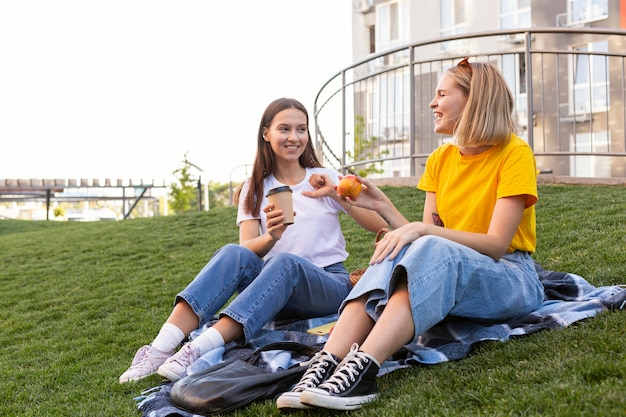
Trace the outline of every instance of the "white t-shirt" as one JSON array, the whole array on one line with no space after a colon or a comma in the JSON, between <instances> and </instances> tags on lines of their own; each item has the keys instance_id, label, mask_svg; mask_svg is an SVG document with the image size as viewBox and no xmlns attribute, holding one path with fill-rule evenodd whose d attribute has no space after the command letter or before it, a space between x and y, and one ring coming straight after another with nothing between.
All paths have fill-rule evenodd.
<instances>
[{"instance_id":1,"label":"white t-shirt","mask_svg":"<svg viewBox=\"0 0 626 417\"><path fill-rule=\"evenodd\" d=\"M266 259L278 253L287 252L297 255L320 267L324 267L347 259L348 253L345 247L345 239L341 230L338 216L340 211L346 212L338 202L329 197L319 198L313 198L302 195L302 191L314 191L308 180L313 173L327 174L334 183L338 182L339 173L333 170L325 168L306 168L306 175L302 182L290 186L293 192L293 206L296 213L294 224L288 226L281 238L267 254ZM272 174L264 179L264 194L259 215L256 217L244 212L243 204L249 188L249 181L245 182L241 191L237 219L238 226L245 220L256 219L260 220L260 234L266 233L266 216L262 209L270 203L265 196L268 191L276 187L286 185L279 182Z\"/></svg>"}]
</instances>

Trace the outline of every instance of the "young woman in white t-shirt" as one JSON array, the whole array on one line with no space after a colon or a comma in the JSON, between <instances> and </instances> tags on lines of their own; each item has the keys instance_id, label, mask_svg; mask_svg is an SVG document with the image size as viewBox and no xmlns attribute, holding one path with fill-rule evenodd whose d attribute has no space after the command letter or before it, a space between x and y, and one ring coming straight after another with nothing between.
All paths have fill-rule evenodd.
<instances>
[{"instance_id":1,"label":"young woman in white t-shirt","mask_svg":"<svg viewBox=\"0 0 626 417\"><path fill-rule=\"evenodd\" d=\"M348 255L339 220L339 212L347 213L364 228L374 233L388 224L374 211L349 205L334 195L322 194L310 184L337 183L340 173L322 167L315 154L308 127L309 119L305 108L297 99L281 98L271 103L263 114L258 131L256 156L251 177L244 184L238 197L239 244L228 244L218 250L190 284L176 296L174 309L154 340L138 350L129 369L120 376L119 382L135 381L156 373L172 381L185 377L189 366L205 353L233 341L248 341L268 322L279 319L301 319L325 316L337 312L339 305L351 290L350 276L343 263ZM289 186L292 190L295 223L284 226L284 213L268 202L266 195L269 190L279 186ZM176 349L189 334L209 322L219 310L218 321L191 341L186 343L175 353ZM225 309L220 310L236 292L237 296Z\"/></svg>"}]
</instances>

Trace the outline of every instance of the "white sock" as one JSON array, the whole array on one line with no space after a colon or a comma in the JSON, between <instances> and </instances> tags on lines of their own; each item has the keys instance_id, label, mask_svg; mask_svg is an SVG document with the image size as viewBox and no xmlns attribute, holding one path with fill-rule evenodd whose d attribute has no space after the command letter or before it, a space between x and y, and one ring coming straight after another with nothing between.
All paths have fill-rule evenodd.
<instances>
[{"instance_id":1,"label":"white sock","mask_svg":"<svg viewBox=\"0 0 626 417\"><path fill-rule=\"evenodd\" d=\"M216 348L224 346L225 344L224 340L221 334L217 330L212 327L210 327L199 335L199 336L189 343L193 346L199 348L202 354L206 354L205 353Z\"/></svg>"},{"instance_id":2,"label":"white sock","mask_svg":"<svg viewBox=\"0 0 626 417\"><path fill-rule=\"evenodd\" d=\"M165 353L173 352L176 347L179 346L182 340L186 337L182 330L173 324L165 322L163 325L157 336L156 336L151 345L156 349L162 352L167 352Z\"/></svg>"}]
</instances>

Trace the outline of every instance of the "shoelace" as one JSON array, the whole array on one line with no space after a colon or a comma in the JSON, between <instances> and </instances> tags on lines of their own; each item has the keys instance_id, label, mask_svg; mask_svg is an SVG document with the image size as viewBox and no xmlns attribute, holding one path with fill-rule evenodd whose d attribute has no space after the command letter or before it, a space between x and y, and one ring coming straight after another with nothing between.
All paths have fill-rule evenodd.
<instances>
[{"instance_id":1,"label":"shoelace","mask_svg":"<svg viewBox=\"0 0 626 417\"><path fill-rule=\"evenodd\" d=\"M353 382L357 379L355 378L364 368L364 364L368 363L368 359L358 354L358 344L353 344L349 353L340 363L332 376L325 382L319 386L319 388L336 393L339 393L344 390L349 386L350 382Z\"/></svg>"},{"instance_id":2,"label":"shoelace","mask_svg":"<svg viewBox=\"0 0 626 417\"><path fill-rule=\"evenodd\" d=\"M185 368L189 366L193 359L194 354L192 346L186 343L181 350L182 351L180 355L177 354L171 361L174 362Z\"/></svg>"},{"instance_id":3,"label":"shoelace","mask_svg":"<svg viewBox=\"0 0 626 417\"><path fill-rule=\"evenodd\" d=\"M315 386L319 384L324 373L327 372L327 367L329 360L323 357L328 355L324 352L320 352L318 357L311 366L306 372L303 376L301 380L292 390L294 392L300 392L310 387Z\"/></svg>"},{"instance_id":4,"label":"shoelace","mask_svg":"<svg viewBox=\"0 0 626 417\"><path fill-rule=\"evenodd\" d=\"M133 368L134 367L137 367L142 366L146 364L148 364L152 365L152 362L150 361L150 357L148 353L149 348L148 346L144 346L138 351L136 355L137 361L131 364Z\"/></svg>"}]
</instances>

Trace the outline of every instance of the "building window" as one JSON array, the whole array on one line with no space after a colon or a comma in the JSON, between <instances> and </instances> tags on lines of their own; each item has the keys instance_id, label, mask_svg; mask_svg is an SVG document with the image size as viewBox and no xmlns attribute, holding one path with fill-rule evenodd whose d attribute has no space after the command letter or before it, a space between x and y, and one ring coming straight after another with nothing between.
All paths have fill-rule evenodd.
<instances>
[{"instance_id":1,"label":"building window","mask_svg":"<svg viewBox=\"0 0 626 417\"><path fill-rule=\"evenodd\" d=\"M608 18L608 0L568 0L568 13L567 11L569 25L574 25L587 23Z\"/></svg>"},{"instance_id":2,"label":"building window","mask_svg":"<svg viewBox=\"0 0 626 417\"><path fill-rule=\"evenodd\" d=\"M354 149L355 160L381 159L392 158L381 163L385 172L399 172L406 176L410 175L409 159L402 159L410 154L409 130L410 108L408 91L409 79L409 73L407 69L402 69L378 75L374 77L367 83L364 102L357 111L357 122L362 124L359 134L355 133L359 140Z\"/></svg>"},{"instance_id":3,"label":"building window","mask_svg":"<svg viewBox=\"0 0 626 417\"><path fill-rule=\"evenodd\" d=\"M570 158L570 175L577 177L611 177L611 159L609 156L597 155L572 155ZM580 133L570 136L571 151L583 153L605 152L610 148L610 132L604 131L599 132L585 133Z\"/></svg>"},{"instance_id":4,"label":"building window","mask_svg":"<svg viewBox=\"0 0 626 417\"><path fill-rule=\"evenodd\" d=\"M400 1L390 2L376 6L376 43L377 52L392 48L409 40L408 32L409 24L408 19L409 17L406 0L398 0Z\"/></svg>"},{"instance_id":5,"label":"building window","mask_svg":"<svg viewBox=\"0 0 626 417\"><path fill-rule=\"evenodd\" d=\"M466 0L441 0L440 5L440 15L441 19L440 24L440 32L442 37L466 34L465 1ZM449 52L462 50L466 48L466 40L457 40L442 43L442 47L445 51Z\"/></svg>"},{"instance_id":6,"label":"building window","mask_svg":"<svg viewBox=\"0 0 626 417\"><path fill-rule=\"evenodd\" d=\"M500 0L500 25L501 29L506 29L527 28L531 27L531 9L530 0Z\"/></svg>"},{"instance_id":7,"label":"building window","mask_svg":"<svg viewBox=\"0 0 626 417\"><path fill-rule=\"evenodd\" d=\"M573 93L569 102L570 114L584 114L609 110L609 78L607 60L605 55L594 55L593 52L603 53L608 52L608 41L601 41L599 42L591 43L583 47L575 48L576 52L584 52L573 56L573 72L572 76L573 86Z\"/></svg>"},{"instance_id":8,"label":"building window","mask_svg":"<svg viewBox=\"0 0 626 417\"><path fill-rule=\"evenodd\" d=\"M523 128L522 137L527 140L528 118L528 111L526 77L526 62L524 53L519 53L515 54L507 54L502 56L502 72L513 95L515 104L514 114L519 127Z\"/></svg>"}]
</instances>

